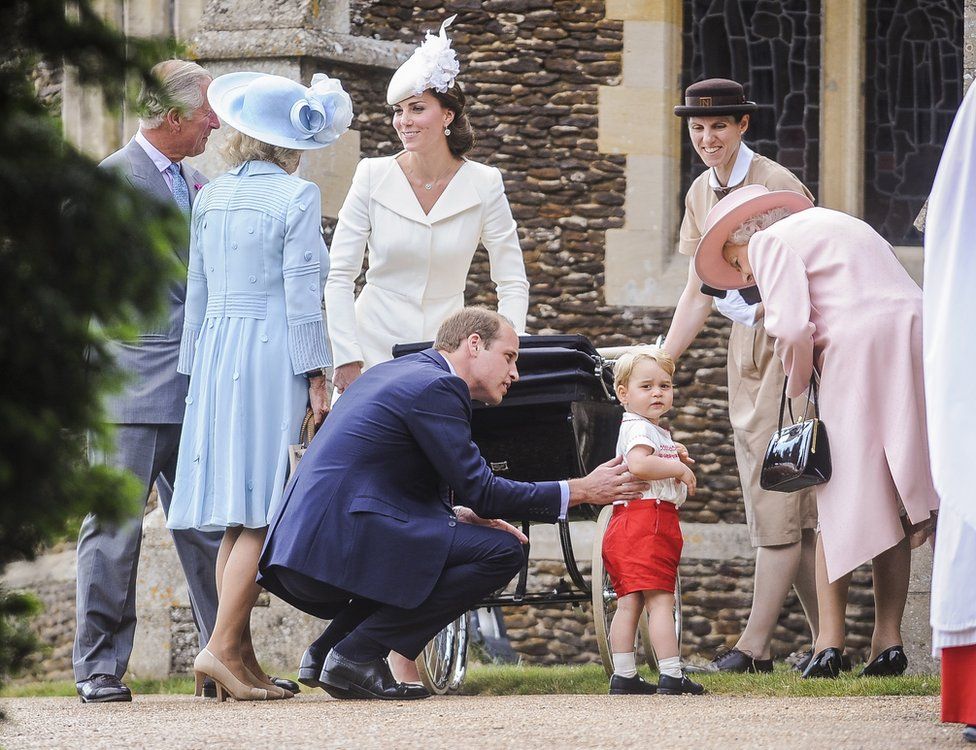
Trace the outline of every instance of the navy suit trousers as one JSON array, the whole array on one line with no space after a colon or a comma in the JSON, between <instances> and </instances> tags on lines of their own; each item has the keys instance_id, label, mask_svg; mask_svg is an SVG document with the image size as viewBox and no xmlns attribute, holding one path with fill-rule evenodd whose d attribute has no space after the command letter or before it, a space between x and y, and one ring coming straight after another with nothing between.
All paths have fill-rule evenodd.
<instances>
[{"instance_id":1,"label":"navy suit trousers","mask_svg":"<svg viewBox=\"0 0 976 750\"><path fill-rule=\"evenodd\" d=\"M407 609L358 598L346 592L287 569L277 569L276 574L280 583L295 598L318 604L347 600L348 606L334 618L323 639L334 645L351 632L361 637L356 641L368 640L410 658L416 658L429 640L449 623L480 602L484 597L506 585L520 570L525 558L523 548L516 538L507 532L482 526L459 523L444 568L429 596L417 608ZM344 653L347 657L356 660L372 658L372 654Z\"/></svg>"}]
</instances>

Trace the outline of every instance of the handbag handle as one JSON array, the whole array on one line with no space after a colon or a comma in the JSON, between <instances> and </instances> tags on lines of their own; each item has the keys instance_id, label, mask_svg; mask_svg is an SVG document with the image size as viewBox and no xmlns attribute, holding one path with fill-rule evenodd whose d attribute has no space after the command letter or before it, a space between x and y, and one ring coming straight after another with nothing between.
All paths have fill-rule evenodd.
<instances>
[{"instance_id":1,"label":"handbag handle","mask_svg":"<svg viewBox=\"0 0 976 750\"><path fill-rule=\"evenodd\" d=\"M803 418L806 419L812 399L814 407L814 415L819 421L819 403L818 388L815 369L811 375L810 383L807 390L807 400L804 409ZM787 399L786 393L788 380L787 376L784 381L781 397L781 402L779 411L778 430L783 429L783 422L784 412L788 406L791 423L796 423L795 417L792 411L792 401Z\"/></svg>"},{"instance_id":2,"label":"handbag handle","mask_svg":"<svg viewBox=\"0 0 976 750\"><path fill-rule=\"evenodd\" d=\"M307 448L316 433L316 428L314 420L314 413L312 409L308 407L299 432L299 443Z\"/></svg>"}]
</instances>

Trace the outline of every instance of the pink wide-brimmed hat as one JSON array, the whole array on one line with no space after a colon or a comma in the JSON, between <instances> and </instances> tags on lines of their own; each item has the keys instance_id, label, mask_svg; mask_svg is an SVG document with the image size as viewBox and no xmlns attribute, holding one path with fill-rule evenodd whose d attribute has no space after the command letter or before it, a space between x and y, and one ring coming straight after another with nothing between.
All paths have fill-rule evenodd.
<instances>
[{"instance_id":1,"label":"pink wide-brimmed hat","mask_svg":"<svg viewBox=\"0 0 976 750\"><path fill-rule=\"evenodd\" d=\"M749 185L735 190L720 200L708 213L705 220L704 231L694 257L695 269L700 279L709 286L722 290L740 289L751 285L724 259L722 251L730 235L745 219L776 208L786 208L795 213L813 207L813 203L803 194L788 190L770 191L762 185Z\"/></svg>"}]
</instances>

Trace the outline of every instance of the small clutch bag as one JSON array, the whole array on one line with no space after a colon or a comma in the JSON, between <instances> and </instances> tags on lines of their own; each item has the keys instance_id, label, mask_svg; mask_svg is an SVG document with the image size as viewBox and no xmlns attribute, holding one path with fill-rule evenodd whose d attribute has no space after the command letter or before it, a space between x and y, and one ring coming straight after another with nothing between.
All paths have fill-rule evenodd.
<instances>
[{"instance_id":1,"label":"small clutch bag","mask_svg":"<svg viewBox=\"0 0 976 750\"><path fill-rule=\"evenodd\" d=\"M290 444L288 449L290 468L290 473L293 474L298 464L315 434L316 430L314 420L314 414L311 408L308 408L299 433L298 444Z\"/></svg>"},{"instance_id":2,"label":"small clutch bag","mask_svg":"<svg viewBox=\"0 0 976 750\"><path fill-rule=\"evenodd\" d=\"M789 409L790 419L793 424L783 427L784 411L787 404L785 381L779 413L779 428L771 437L762 464L759 486L766 490L785 492L793 492L807 487L826 483L831 477L831 462L827 431L819 416L817 385L814 374L807 392L807 400L802 420L795 421L790 403ZM814 407L814 418L807 417L812 400Z\"/></svg>"}]
</instances>

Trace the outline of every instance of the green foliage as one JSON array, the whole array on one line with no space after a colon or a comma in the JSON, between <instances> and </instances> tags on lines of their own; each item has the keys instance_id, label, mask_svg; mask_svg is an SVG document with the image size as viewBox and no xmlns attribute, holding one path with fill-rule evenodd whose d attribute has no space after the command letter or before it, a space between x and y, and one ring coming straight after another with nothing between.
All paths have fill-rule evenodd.
<instances>
[{"instance_id":1,"label":"green foliage","mask_svg":"<svg viewBox=\"0 0 976 750\"><path fill-rule=\"evenodd\" d=\"M119 97L127 81L151 81L150 66L168 55L168 43L127 38L100 20L88 0L77 0L68 13L65 0L7 0L0 29L0 42L5 58L0 67L0 297L5 302L0 331L0 568L13 559L30 558L42 544L63 532L66 522L92 510L108 520L132 513L139 492L132 477L85 462L86 439L104 447L110 437L101 421L100 393L121 381L106 355L104 331L126 330L159 310L166 285L179 271L172 248L188 230L178 210L149 199L63 141L59 124L38 101L28 76L40 59L74 66L79 81L102 89L108 99ZM0 593L0 681L23 665L30 646L15 623L30 613L24 599Z\"/></svg>"}]
</instances>

